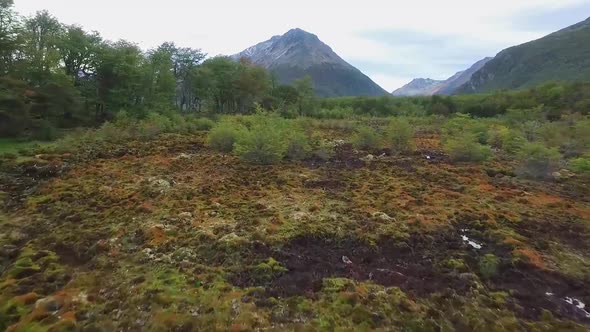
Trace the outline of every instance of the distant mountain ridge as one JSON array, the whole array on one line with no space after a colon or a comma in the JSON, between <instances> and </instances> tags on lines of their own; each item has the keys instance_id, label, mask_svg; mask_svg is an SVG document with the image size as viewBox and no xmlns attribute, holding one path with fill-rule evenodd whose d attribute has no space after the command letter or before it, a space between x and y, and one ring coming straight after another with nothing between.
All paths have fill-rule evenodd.
<instances>
[{"instance_id":1,"label":"distant mountain ridge","mask_svg":"<svg viewBox=\"0 0 590 332\"><path fill-rule=\"evenodd\" d=\"M590 17L586 20L533 41L509 48L502 51L495 57L484 65L481 69L472 75L471 79L458 89L457 93L480 93L503 89L516 89L527 88L550 80L571 81L586 81L590 79Z\"/></svg>"},{"instance_id":2,"label":"distant mountain ridge","mask_svg":"<svg viewBox=\"0 0 590 332\"><path fill-rule=\"evenodd\" d=\"M244 58L250 59L253 63L261 66L274 73L281 84L288 84L307 75L311 77L317 94L322 97L355 96L378 96L387 94L387 92L356 68L345 61L315 35L297 28L289 31L281 36L275 36L268 40L255 45L231 57L237 60Z\"/></svg>"},{"instance_id":3,"label":"distant mountain ridge","mask_svg":"<svg viewBox=\"0 0 590 332\"><path fill-rule=\"evenodd\" d=\"M483 67L486 63L492 59L491 57L487 57L481 60L480 60L466 70L458 72L446 80L436 80L419 78L414 80L402 87L392 92L393 96L420 96L443 95L450 95L455 93L459 88L470 80L472 75Z\"/></svg>"},{"instance_id":4,"label":"distant mountain ridge","mask_svg":"<svg viewBox=\"0 0 590 332\"><path fill-rule=\"evenodd\" d=\"M470 80L474 73L478 71L488 62L493 59L491 57L487 57L481 60L480 60L473 65L468 69L464 71L460 71L444 82L434 93L438 95L451 95L455 93L458 89Z\"/></svg>"},{"instance_id":5,"label":"distant mountain ridge","mask_svg":"<svg viewBox=\"0 0 590 332\"><path fill-rule=\"evenodd\" d=\"M445 81L420 78L417 78L400 88L392 92L392 95L397 96L422 96L431 95L440 88Z\"/></svg>"}]
</instances>

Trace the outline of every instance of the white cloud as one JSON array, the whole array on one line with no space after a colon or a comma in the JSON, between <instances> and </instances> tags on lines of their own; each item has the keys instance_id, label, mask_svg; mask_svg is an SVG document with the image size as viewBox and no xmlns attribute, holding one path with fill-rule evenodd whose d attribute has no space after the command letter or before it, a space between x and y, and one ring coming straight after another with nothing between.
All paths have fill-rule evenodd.
<instances>
[{"instance_id":1,"label":"white cloud","mask_svg":"<svg viewBox=\"0 0 590 332\"><path fill-rule=\"evenodd\" d=\"M125 39L139 43L144 48L153 47L165 41L173 41L180 45L202 48L208 54L232 54L277 34L281 34L296 26L316 34L346 60L354 65L356 61L398 64L405 63L421 74L428 68L437 67L437 62L423 64L441 51L434 48L421 54L415 49L366 37L366 31L393 30L420 31L444 38L457 39L457 43L450 46L460 49L468 43L471 48L480 47L482 51L495 53L503 48L537 38L550 31L518 31L506 19L531 10L549 11L586 2L589 0L497 0L493 1L467 0L418 0L406 1L368 0L351 2L331 0L302 0L295 2L279 2L267 0L253 0L249 1L233 0L217 1L169 0L165 2L138 0L17 0L15 6L19 12L29 15L40 9L47 9L65 23L78 23L90 30L96 30L109 39ZM404 84L407 77L383 73L370 73L372 78L388 90L392 90ZM450 75L464 67L437 69L431 76ZM474 56L473 61L492 54L487 53Z\"/></svg>"}]
</instances>

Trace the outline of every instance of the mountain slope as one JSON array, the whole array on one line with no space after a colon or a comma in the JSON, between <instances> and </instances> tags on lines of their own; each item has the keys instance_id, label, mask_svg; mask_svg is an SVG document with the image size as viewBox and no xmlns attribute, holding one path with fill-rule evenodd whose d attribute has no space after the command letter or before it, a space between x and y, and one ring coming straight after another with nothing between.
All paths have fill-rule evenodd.
<instances>
[{"instance_id":1,"label":"mountain slope","mask_svg":"<svg viewBox=\"0 0 590 332\"><path fill-rule=\"evenodd\" d=\"M231 57L235 59L248 58L254 63L264 67L275 74L280 84L288 84L307 75L311 76L317 95L324 97L351 96L378 96L388 94L380 87L364 74L341 58L328 46L319 40L317 36L299 29L293 29L281 36L275 36L268 40L251 47Z\"/></svg>"},{"instance_id":2,"label":"mountain slope","mask_svg":"<svg viewBox=\"0 0 590 332\"><path fill-rule=\"evenodd\" d=\"M469 81L472 75L483 67L486 63L493 58L487 57L477 62L468 69L463 71L458 72L454 75L446 80L440 80L424 79L420 78L412 80L411 82L391 93L395 96L420 96L443 95L452 95L456 90Z\"/></svg>"},{"instance_id":3,"label":"mountain slope","mask_svg":"<svg viewBox=\"0 0 590 332\"><path fill-rule=\"evenodd\" d=\"M474 73L478 71L488 62L493 58L487 57L477 62L467 70L458 72L450 78L448 79L435 90L433 94L442 95L450 95L452 94L463 85L469 81Z\"/></svg>"},{"instance_id":4,"label":"mountain slope","mask_svg":"<svg viewBox=\"0 0 590 332\"><path fill-rule=\"evenodd\" d=\"M413 80L409 83L398 89L392 92L392 95L397 96L426 96L431 95L440 88L440 86L446 81L418 78Z\"/></svg>"},{"instance_id":5,"label":"mountain slope","mask_svg":"<svg viewBox=\"0 0 590 332\"><path fill-rule=\"evenodd\" d=\"M480 70L474 74L470 80L457 91L461 93L473 93L486 92L501 89L516 89L530 87L545 81L553 80L574 81L590 79L590 18L584 21L539 39L501 51L495 58L491 60Z\"/></svg>"}]
</instances>

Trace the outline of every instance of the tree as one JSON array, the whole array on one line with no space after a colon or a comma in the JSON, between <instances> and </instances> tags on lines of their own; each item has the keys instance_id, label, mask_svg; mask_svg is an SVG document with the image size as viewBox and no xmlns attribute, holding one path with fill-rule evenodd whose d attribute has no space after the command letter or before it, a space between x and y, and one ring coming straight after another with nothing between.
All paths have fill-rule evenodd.
<instances>
[{"instance_id":1,"label":"tree","mask_svg":"<svg viewBox=\"0 0 590 332\"><path fill-rule=\"evenodd\" d=\"M172 43L164 43L156 49L149 52L146 67L146 74L147 94L146 99L148 105L152 106L172 103L174 99L176 90L176 79L174 73L174 66L173 57L176 52L176 46Z\"/></svg>"},{"instance_id":2,"label":"tree","mask_svg":"<svg viewBox=\"0 0 590 332\"><path fill-rule=\"evenodd\" d=\"M0 75L6 75L13 69L14 55L19 46L20 40L19 42L20 23L17 14L12 10L13 0L0 0Z\"/></svg>"},{"instance_id":3,"label":"tree","mask_svg":"<svg viewBox=\"0 0 590 332\"><path fill-rule=\"evenodd\" d=\"M97 64L96 83L97 94L96 99L95 117L97 121L103 120L107 117L108 113L112 113L121 109L131 109L144 103L146 88L144 82L144 59L142 51L134 44L124 41L120 41L115 43L110 43L101 48L98 55L100 59Z\"/></svg>"},{"instance_id":4,"label":"tree","mask_svg":"<svg viewBox=\"0 0 590 332\"><path fill-rule=\"evenodd\" d=\"M263 97L269 93L271 83L267 72L264 68L254 65L245 59L241 59L239 64L238 71L235 83L236 84L237 102L237 112L244 113L255 105L254 104L262 101Z\"/></svg>"},{"instance_id":5,"label":"tree","mask_svg":"<svg viewBox=\"0 0 590 332\"><path fill-rule=\"evenodd\" d=\"M61 25L58 20L46 11L40 11L33 17L26 19L24 27L24 34L25 42L24 51L28 68L28 80L38 86L44 84L59 65L60 57L57 46L60 35L63 30Z\"/></svg>"},{"instance_id":6,"label":"tree","mask_svg":"<svg viewBox=\"0 0 590 332\"><path fill-rule=\"evenodd\" d=\"M98 54L99 49L102 45L102 39L97 32L87 33L79 26L72 25L65 27L65 32L58 38L57 45L62 63L63 62L65 74L70 77L77 83L81 78L94 75L96 71L98 59Z\"/></svg>"},{"instance_id":7,"label":"tree","mask_svg":"<svg viewBox=\"0 0 590 332\"><path fill-rule=\"evenodd\" d=\"M307 113L311 113L314 103L315 96L312 79L308 74L304 78L297 80L293 84L298 93L298 102L297 100L299 115L304 115L307 111Z\"/></svg>"},{"instance_id":8,"label":"tree","mask_svg":"<svg viewBox=\"0 0 590 332\"><path fill-rule=\"evenodd\" d=\"M200 102L201 98L196 94L200 87L203 82L198 80L203 77L199 75L199 71L196 70L206 56L200 49L184 48L176 48L172 58L173 62L173 70L177 85L175 102L177 107L182 111L193 110L201 107ZM198 93L203 93L200 90Z\"/></svg>"},{"instance_id":9,"label":"tree","mask_svg":"<svg viewBox=\"0 0 590 332\"><path fill-rule=\"evenodd\" d=\"M238 68L238 63L227 57L218 56L207 60L203 63L203 67L210 72L210 91L216 111L222 113L227 113L235 111L235 86L234 82Z\"/></svg>"}]
</instances>

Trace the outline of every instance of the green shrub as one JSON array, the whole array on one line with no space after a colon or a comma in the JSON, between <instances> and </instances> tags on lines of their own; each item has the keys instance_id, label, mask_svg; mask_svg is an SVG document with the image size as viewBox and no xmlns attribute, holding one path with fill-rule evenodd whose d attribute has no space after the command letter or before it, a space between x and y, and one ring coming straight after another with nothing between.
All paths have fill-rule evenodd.
<instances>
[{"instance_id":1,"label":"green shrub","mask_svg":"<svg viewBox=\"0 0 590 332\"><path fill-rule=\"evenodd\" d=\"M468 135L475 137L478 143L483 144L488 143L489 135L488 123L480 119L472 119L468 114L455 114L442 128L443 138L450 139L461 136Z\"/></svg>"},{"instance_id":2,"label":"green shrub","mask_svg":"<svg viewBox=\"0 0 590 332\"><path fill-rule=\"evenodd\" d=\"M474 135L465 135L460 137L447 140L444 144L444 150L448 153L451 160L459 162L464 161L468 161L479 162L487 160L492 156L491 147L480 144Z\"/></svg>"},{"instance_id":3,"label":"green shrub","mask_svg":"<svg viewBox=\"0 0 590 332\"><path fill-rule=\"evenodd\" d=\"M526 138L519 132L515 130L510 130L506 136L502 138L502 149L506 152L510 154L514 154L518 152L527 142Z\"/></svg>"},{"instance_id":4,"label":"green shrub","mask_svg":"<svg viewBox=\"0 0 590 332\"><path fill-rule=\"evenodd\" d=\"M570 161L570 166L573 171L579 173L586 173L590 172L590 158L586 158L582 157L581 158L577 158Z\"/></svg>"},{"instance_id":5,"label":"green shrub","mask_svg":"<svg viewBox=\"0 0 590 332\"><path fill-rule=\"evenodd\" d=\"M370 127L364 126L357 129L357 132L353 138L353 143L356 148L366 150L375 150L379 148L380 144L380 138L376 131Z\"/></svg>"},{"instance_id":6,"label":"green shrub","mask_svg":"<svg viewBox=\"0 0 590 332\"><path fill-rule=\"evenodd\" d=\"M221 123L213 128L209 133L208 138L208 142L209 146L218 151L225 152L229 152L233 151L235 143L238 138L242 133L243 129L236 124L228 123Z\"/></svg>"},{"instance_id":7,"label":"green shrub","mask_svg":"<svg viewBox=\"0 0 590 332\"><path fill-rule=\"evenodd\" d=\"M413 142L415 131L414 133L414 129L406 119L396 118L391 121L386 130L385 134L388 146L395 152L399 152L401 153L411 151L414 147L414 142Z\"/></svg>"},{"instance_id":8,"label":"green shrub","mask_svg":"<svg viewBox=\"0 0 590 332\"><path fill-rule=\"evenodd\" d=\"M213 120L206 118L196 118L189 122L189 125L191 129L191 131L208 131L212 129L215 125L215 123Z\"/></svg>"},{"instance_id":9,"label":"green shrub","mask_svg":"<svg viewBox=\"0 0 590 332\"><path fill-rule=\"evenodd\" d=\"M498 271L499 260L498 259L495 255L491 254L487 254L480 258L479 263L479 269L482 276L486 279L490 279L494 277L497 273Z\"/></svg>"},{"instance_id":10,"label":"green shrub","mask_svg":"<svg viewBox=\"0 0 590 332\"><path fill-rule=\"evenodd\" d=\"M503 148L506 137L510 134L510 130L508 127L504 126L493 126L489 131L489 135L488 144L493 147L498 149Z\"/></svg>"},{"instance_id":11,"label":"green shrub","mask_svg":"<svg viewBox=\"0 0 590 332\"><path fill-rule=\"evenodd\" d=\"M520 160L519 174L527 177L538 178L543 178L548 177L558 168L561 156L558 150L554 148L548 148L541 143L526 143L520 150L517 155L519 162Z\"/></svg>"},{"instance_id":12,"label":"green shrub","mask_svg":"<svg viewBox=\"0 0 590 332\"><path fill-rule=\"evenodd\" d=\"M44 120L40 122L39 126L34 133L33 136L34 139L44 141L52 141L56 139L57 139L58 133L58 132L55 126L50 122L46 120Z\"/></svg>"},{"instance_id":13,"label":"green shrub","mask_svg":"<svg viewBox=\"0 0 590 332\"><path fill-rule=\"evenodd\" d=\"M111 143L119 143L123 142L132 138L131 131L128 129L118 127L115 123L108 122L104 124L99 128L95 132L94 142L98 140ZM154 136L160 133L159 129L152 135ZM87 139L91 139L88 136Z\"/></svg>"},{"instance_id":14,"label":"green shrub","mask_svg":"<svg viewBox=\"0 0 590 332\"><path fill-rule=\"evenodd\" d=\"M256 164L273 164L282 160L286 153L287 149L287 145L281 127L272 126L269 122L263 124L257 124L248 130L243 132L239 135L235 145L235 153L242 159L248 162Z\"/></svg>"},{"instance_id":15,"label":"green shrub","mask_svg":"<svg viewBox=\"0 0 590 332\"><path fill-rule=\"evenodd\" d=\"M286 155L288 159L295 160L302 160L308 157L311 152L311 147L307 135L300 131L292 131L286 139L287 141L287 148Z\"/></svg>"}]
</instances>

